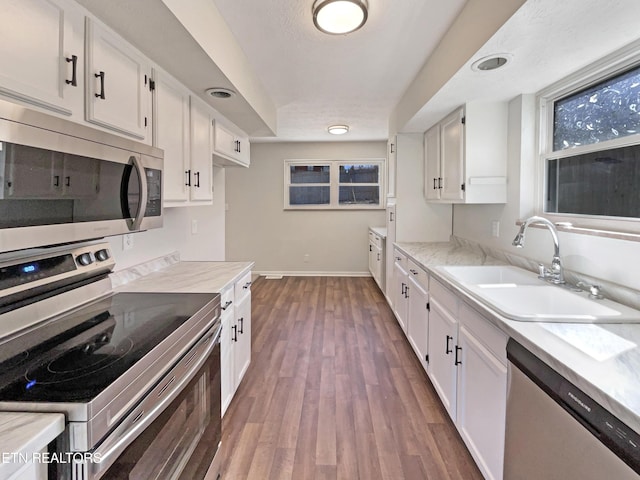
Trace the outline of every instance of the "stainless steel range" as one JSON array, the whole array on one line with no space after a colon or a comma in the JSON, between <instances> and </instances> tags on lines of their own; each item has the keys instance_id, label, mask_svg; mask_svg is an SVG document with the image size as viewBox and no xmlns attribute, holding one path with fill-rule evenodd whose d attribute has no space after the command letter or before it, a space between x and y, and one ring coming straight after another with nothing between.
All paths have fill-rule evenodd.
<instances>
[{"instance_id":1,"label":"stainless steel range","mask_svg":"<svg viewBox=\"0 0 640 480\"><path fill-rule=\"evenodd\" d=\"M72 461L51 463L49 467L52 478L85 480L102 478L187 479L204 478L220 443L220 295L200 294L112 293L108 274L114 266L107 243L34 251L27 257L17 254L0 259L0 409L7 411L61 412L66 415L67 429L49 449Z\"/></svg>"}]
</instances>

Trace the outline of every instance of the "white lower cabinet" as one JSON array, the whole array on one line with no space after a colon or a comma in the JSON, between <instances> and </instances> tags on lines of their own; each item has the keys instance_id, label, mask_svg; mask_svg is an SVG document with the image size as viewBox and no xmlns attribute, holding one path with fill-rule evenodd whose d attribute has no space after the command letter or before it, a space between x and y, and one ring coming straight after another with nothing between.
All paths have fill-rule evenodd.
<instances>
[{"instance_id":1,"label":"white lower cabinet","mask_svg":"<svg viewBox=\"0 0 640 480\"><path fill-rule=\"evenodd\" d=\"M401 253L396 250L394 251L393 278L393 308L396 318L405 334L407 333L408 295L408 284L406 266L406 257Z\"/></svg>"},{"instance_id":2,"label":"white lower cabinet","mask_svg":"<svg viewBox=\"0 0 640 480\"><path fill-rule=\"evenodd\" d=\"M385 292L385 238L370 230L369 233L369 271L383 293Z\"/></svg>"},{"instance_id":3,"label":"white lower cabinet","mask_svg":"<svg viewBox=\"0 0 640 480\"><path fill-rule=\"evenodd\" d=\"M502 479L503 471L507 373L506 345L508 337L453 293L437 281L432 281L430 285L429 348L430 361L428 373L436 390L469 450L485 478L492 480Z\"/></svg>"},{"instance_id":4,"label":"white lower cabinet","mask_svg":"<svg viewBox=\"0 0 640 480\"><path fill-rule=\"evenodd\" d=\"M222 415L224 415L236 392L249 366L251 359L251 272L249 271L239 277L236 281L221 292L221 305L222 309L221 318L222 324L221 347L221 387Z\"/></svg>"},{"instance_id":5,"label":"white lower cabinet","mask_svg":"<svg viewBox=\"0 0 640 480\"><path fill-rule=\"evenodd\" d=\"M455 357L458 325L457 320L438 303L436 289L432 287L430 304L429 327L429 350L430 356L428 370L431 381L445 408L455 423L456 417L456 404L457 372L455 362Z\"/></svg>"},{"instance_id":6,"label":"white lower cabinet","mask_svg":"<svg viewBox=\"0 0 640 480\"><path fill-rule=\"evenodd\" d=\"M407 283L409 292L408 305L407 337L423 368L427 370L428 361L429 309L429 296L428 291L419 280L419 275L427 275L423 270L418 271L411 267L409 270Z\"/></svg>"}]
</instances>

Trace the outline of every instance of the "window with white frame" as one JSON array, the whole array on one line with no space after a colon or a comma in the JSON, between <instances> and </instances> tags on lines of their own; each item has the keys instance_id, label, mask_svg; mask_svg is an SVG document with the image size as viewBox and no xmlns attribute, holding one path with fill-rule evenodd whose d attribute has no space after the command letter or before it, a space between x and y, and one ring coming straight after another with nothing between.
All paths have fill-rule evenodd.
<instances>
[{"instance_id":1,"label":"window with white frame","mask_svg":"<svg viewBox=\"0 0 640 480\"><path fill-rule=\"evenodd\" d=\"M568 221L599 228L629 228L630 221L640 220L640 58L627 58L608 65L601 63L590 72L584 72L583 80L566 81L554 90L542 94L540 102L543 140L541 150L544 166L542 208L545 214L555 217L555 221ZM630 228L634 230L640 228L640 224Z\"/></svg>"},{"instance_id":2,"label":"window with white frame","mask_svg":"<svg viewBox=\"0 0 640 480\"><path fill-rule=\"evenodd\" d=\"M284 165L285 184L284 195L284 209L378 209L383 208L383 159L351 161L343 160L285 160Z\"/></svg>"}]
</instances>

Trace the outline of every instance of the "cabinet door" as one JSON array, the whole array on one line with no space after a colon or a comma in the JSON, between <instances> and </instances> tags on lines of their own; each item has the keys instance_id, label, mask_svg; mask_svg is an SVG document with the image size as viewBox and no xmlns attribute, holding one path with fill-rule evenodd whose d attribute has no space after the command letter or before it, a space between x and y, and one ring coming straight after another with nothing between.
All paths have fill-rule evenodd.
<instances>
[{"instance_id":1,"label":"cabinet door","mask_svg":"<svg viewBox=\"0 0 640 480\"><path fill-rule=\"evenodd\" d=\"M441 199L460 201L464 199L464 191L462 186L464 183L464 139L463 110L458 109L443 120L440 125L440 136L442 188L440 194Z\"/></svg>"},{"instance_id":2,"label":"cabinet door","mask_svg":"<svg viewBox=\"0 0 640 480\"><path fill-rule=\"evenodd\" d=\"M249 366L251 359L251 294L249 293L243 300L236 304L235 317L236 315L237 337L237 341L235 345L234 360L234 366L236 385L236 389L240 383Z\"/></svg>"},{"instance_id":3,"label":"cabinet door","mask_svg":"<svg viewBox=\"0 0 640 480\"><path fill-rule=\"evenodd\" d=\"M433 385L454 423L456 419L456 403L457 373L455 362L457 339L457 321L448 314L437 302L432 296L430 301L429 328L428 346L429 358L428 372Z\"/></svg>"},{"instance_id":4,"label":"cabinet door","mask_svg":"<svg viewBox=\"0 0 640 480\"><path fill-rule=\"evenodd\" d=\"M440 125L436 124L424 134L424 140L424 196L426 200L436 200L440 199L440 187L442 182L440 168L441 164L440 139Z\"/></svg>"},{"instance_id":5,"label":"cabinet door","mask_svg":"<svg viewBox=\"0 0 640 480\"><path fill-rule=\"evenodd\" d=\"M214 125L214 150L219 154L235 159L237 159L239 155L237 150L236 137L231 131L216 121Z\"/></svg>"},{"instance_id":6,"label":"cabinet door","mask_svg":"<svg viewBox=\"0 0 640 480\"><path fill-rule=\"evenodd\" d=\"M507 367L485 348L465 326L461 326L459 333L459 345L462 349L458 375L457 424L460 433L485 478L493 480L502 479L504 450L507 385Z\"/></svg>"},{"instance_id":7,"label":"cabinet door","mask_svg":"<svg viewBox=\"0 0 640 480\"><path fill-rule=\"evenodd\" d=\"M148 86L148 76L151 70L144 57L118 36L87 17L86 24L87 42L86 95L87 121L129 136L142 140L147 140L147 122L150 92Z\"/></svg>"},{"instance_id":8,"label":"cabinet door","mask_svg":"<svg viewBox=\"0 0 640 480\"><path fill-rule=\"evenodd\" d=\"M213 198L212 185L212 120L207 107L192 99L191 104L191 170L192 174L191 197L191 201L206 201L211 202Z\"/></svg>"},{"instance_id":9,"label":"cabinet door","mask_svg":"<svg viewBox=\"0 0 640 480\"><path fill-rule=\"evenodd\" d=\"M408 310L408 338L411 345L425 371L427 370L428 338L429 332L428 299L428 293L410 277L409 282L410 290Z\"/></svg>"},{"instance_id":10,"label":"cabinet door","mask_svg":"<svg viewBox=\"0 0 640 480\"><path fill-rule=\"evenodd\" d=\"M376 247L372 240L369 241L368 252L368 264L369 270L373 277L375 278L375 249ZM370 235L371 238L371 232L369 235Z\"/></svg>"},{"instance_id":11,"label":"cabinet door","mask_svg":"<svg viewBox=\"0 0 640 480\"><path fill-rule=\"evenodd\" d=\"M235 363L234 358L236 341L234 341L235 329L232 328L235 324L234 304L230 304L223 311L221 317L222 328L221 337L221 348L220 352L221 358L221 407L223 416L231 401L234 395L236 386L235 381Z\"/></svg>"},{"instance_id":12,"label":"cabinet door","mask_svg":"<svg viewBox=\"0 0 640 480\"><path fill-rule=\"evenodd\" d=\"M241 164L248 166L250 165L250 143L248 138L244 137L236 137L238 153L237 157Z\"/></svg>"},{"instance_id":13,"label":"cabinet door","mask_svg":"<svg viewBox=\"0 0 640 480\"><path fill-rule=\"evenodd\" d=\"M406 319L407 321L408 305L408 288L406 271L396 262L394 265L394 304L393 304L396 317L402 329L406 335L407 330Z\"/></svg>"},{"instance_id":14,"label":"cabinet door","mask_svg":"<svg viewBox=\"0 0 640 480\"><path fill-rule=\"evenodd\" d=\"M394 259L394 249L393 245L396 240L396 208L395 204L388 204L386 211L386 225L387 235L385 243L385 266L384 270L386 278L385 279L385 292L388 302L393 310L395 303Z\"/></svg>"},{"instance_id":15,"label":"cabinet door","mask_svg":"<svg viewBox=\"0 0 640 480\"><path fill-rule=\"evenodd\" d=\"M168 75L156 70L154 74L155 81L154 100L154 130L153 141L155 146L164 150L164 201L173 202L186 202L189 198L189 185L193 180L189 167L190 144L189 131L189 111L190 107L188 90Z\"/></svg>"},{"instance_id":16,"label":"cabinet door","mask_svg":"<svg viewBox=\"0 0 640 480\"><path fill-rule=\"evenodd\" d=\"M373 273L374 277L380 288L382 288L383 256L383 251L381 247L374 245L373 250Z\"/></svg>"},{"instance_id":17,"label":"cabinet door","mask_svg":"<svg viewBox=\"0 0 640 480\"><path fill-rule=\"evenodd\" d=\"M0 94L64 115L82 118L84 71L84 47L83 42L84 20L82 13L73 2L65 0L3 0L2 5L2 41L0 41L0 62L3 66L0 76Z\"/></svg>"},{"instance_id":18,"label":"cabinet door","mask_svg":"<svg viewBox=\"0 0 640 480\"><path fill-rule=\"evenodd\" d=\"M396 194L396 179L397 157L396 153L397 151L397 141L395 136L394 136L388 140L387 155L388 155L387 174L387 196L394 197Z\"/></svg>"}]
</instances>

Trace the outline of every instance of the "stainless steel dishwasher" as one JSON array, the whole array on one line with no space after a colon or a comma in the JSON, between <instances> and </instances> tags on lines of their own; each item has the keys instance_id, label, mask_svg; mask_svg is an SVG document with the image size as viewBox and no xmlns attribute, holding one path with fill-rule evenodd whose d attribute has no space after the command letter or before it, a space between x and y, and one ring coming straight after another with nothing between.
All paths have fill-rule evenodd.
<instances>
[{"instance_id":1,"label":"stainless steel dishwasher","mask_svg":"<svg viewBox=\"0 0 640 480\"><path fill-rule=\"evenodd\" d=\"M504 480L623 480L640 478L640 436L592 399L514 340L510 339L507 346L509 381L507 407Z\"/></svg>"}]
</instances>

